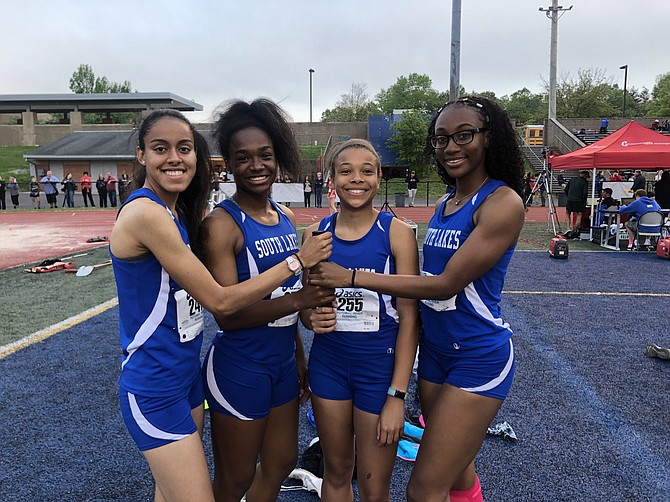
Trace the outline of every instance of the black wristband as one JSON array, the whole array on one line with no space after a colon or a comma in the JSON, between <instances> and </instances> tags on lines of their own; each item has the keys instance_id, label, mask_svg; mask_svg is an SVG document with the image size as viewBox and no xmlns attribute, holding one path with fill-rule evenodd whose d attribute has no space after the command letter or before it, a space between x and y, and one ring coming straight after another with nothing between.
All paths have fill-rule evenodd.
<instances>
[{"instance_id":1,"label":"black wristband","mask_svg":"<svg viewBox=\"0 0 670 502\"><path fill-rule=\"evenodd\" d=\"M355 288L355 280L356 270L355 268L352 272L351 281L351 288Z\"/></svg>"},{"instance_id":2,"label":"black wristband","mask_svg":"<svg viewBox=\"0 0 670 502\"><path fill-rule=\"evenodd\" d=\"M305 270L305 267L299 256L297 254L293 254L293 256L297 259L301 266L302 270Z\"/></svg>"}]
</instances>

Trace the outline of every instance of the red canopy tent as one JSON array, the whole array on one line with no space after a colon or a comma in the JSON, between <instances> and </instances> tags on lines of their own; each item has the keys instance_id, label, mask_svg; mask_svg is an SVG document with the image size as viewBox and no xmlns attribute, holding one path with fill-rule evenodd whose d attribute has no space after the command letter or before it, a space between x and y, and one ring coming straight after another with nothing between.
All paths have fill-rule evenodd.
<instances>
[{"instance_id":1,"label":"red canopy tent","mask_svg":"<svg viewBox=\"0 0 670 502\"><path fill-rule=\"evenodd\" d=\"M595 196L596 170L608 169L613 170L628 169L653 170L670 168L670 138L632 121L626 125L600 140L567 154L554 157L551 164L552 170L592 170L591 203L591 214L595 214ZM591 239L593 236L593 226L590 231Z\"/></svg>"},{"instance_id":2,"label":"red canopy tent","mask_svg":"<svg viewBox=\"0 0 670 502\"><path fill-rule=\"evenodd\" d=\"M551 166L553 170L561 169L565 170L592 169L665 169L670 168L670 138L632 121L626 125L600 140L572 152L554 157Z\"/></svg>"}]
</instances>

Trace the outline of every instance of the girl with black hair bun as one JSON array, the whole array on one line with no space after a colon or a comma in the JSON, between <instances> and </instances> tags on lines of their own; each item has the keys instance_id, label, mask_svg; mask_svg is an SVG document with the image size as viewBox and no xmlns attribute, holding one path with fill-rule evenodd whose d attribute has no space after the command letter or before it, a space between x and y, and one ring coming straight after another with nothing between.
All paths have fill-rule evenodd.
<instances>
[{"instance_id":1,"label":"girl with black hair bun","mask_svg":"<svg viewBox=\"0 0 670 502\"><path fill-rule=\"evenodd\" d=\"M429 501L474 502L483 500L481 487L475 471L474 460L489 427L508 393L513 378L515 362L511 328L502 315L500 303L505 275L524 221L522 190L523 164L513 128L505 111L492 101L478 96L469 96L451 102L440 108L430 123L426 146L445 182L456 187L438 201L435 214L429 224L423 246L422 277L390 275L358 271L353 279L351 272L331 262L321 263L310 271L308 283L333 287L356 286L402 297L419 299L423 326L419 355L419 391L426 428L407 490L409 502Z\"/></svg>"},{"instance_id":2,"label":"girl with black hair bun","mask_svg":"<svg viewBox=\"0 0 670 502\"><path fill-rule=\"evenodd\" d=\"M215 501L201 439L204 421L204 394L200 368L200 354L204 324L203 307L218 316L228 316L262 299L295 274L287 263L282 263L242 285L220 286L191 250L209 194L210 160L206 142L183 115L173 110L156 110L147 116L138 131L137 166L135 180L138 185L120 209L110 239L110 248L118 295L122 354L120 384L120 396L122 416L133 439L148 462L156 483L155 500L184 500ZM311 266L330 255L329 234L295 253L306 266Z\"/></svg>"}]
</instances>

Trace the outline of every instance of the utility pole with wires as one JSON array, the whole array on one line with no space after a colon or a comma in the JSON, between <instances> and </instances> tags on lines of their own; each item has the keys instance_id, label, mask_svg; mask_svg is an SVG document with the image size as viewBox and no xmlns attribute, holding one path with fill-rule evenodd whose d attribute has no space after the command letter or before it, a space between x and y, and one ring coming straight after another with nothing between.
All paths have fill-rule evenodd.
<instances>
[{"instance_id":1,"label":"utility pole with wires","mask_svg":"<svg viewBox=\"0 0 670 502\"><path fill-rule=\"evenodd\" d=\"M452 16L451 39L451 54L450 77L450 89L449 100L453 101L459 98L460 92L460 54L461 32L461 0L452 0Z\"/></svg>"},{"instance_id":2,"label":"utility pole with wires","mask_svg":"<svg viewBox=\"0 0 670 502\"><path fill-rule=\"evenodd\" d=\"M558 20L562 17L563 13L572 9L572 4L568 9L558 4L558 0L552 0L552 6L545 8L540 7L539 11L544 12L551 21L551 35L550 58L549 96L548 115L548 119L556 119L556 80L557 58Z\"/></svg>"}]
</instances>

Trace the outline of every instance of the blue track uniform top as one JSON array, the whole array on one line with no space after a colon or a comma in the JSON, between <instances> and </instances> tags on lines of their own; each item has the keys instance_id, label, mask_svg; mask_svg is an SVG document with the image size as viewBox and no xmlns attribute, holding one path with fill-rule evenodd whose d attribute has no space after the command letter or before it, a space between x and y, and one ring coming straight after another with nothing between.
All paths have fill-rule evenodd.
<instances>
[{"instance_id":1,"label":"blue track uniform top","mask_svg":"<svg viewBox=\"0 0 670 502\"><path fill-rule=\"evenodd\" d=\"M120 382L129 391L147 396L160 396L172 394L176 391L188 387L200 372L200 353L202 341L203 315L202 307L171 278L152 254L130 260L120 259L111 254L119 301L120 335L123 353ZM131 201L144 196L164 207L173 219L185 244L189 246L189 238L185 228L159 198L150 189L143 188L133 191L119 211ZM177 307L179 301L180 313L178 320Z\"/></svg>"},{"instance_id":2,"label":"blue track uniform top","mask_svg":"<svg viewBox=\"0 0 670 502\"><path fill-rule=\"evenodd\" d=\"M421 300L420 307L424 331L424 341L432 348L443 354L454 356L465 353L472 354L484 354L507 343L513 332L501 316L500 300L506 271L515 246L511 246L491 269L468 285L452 299L440 301L432 300ZM442 273L450 259L468 237L474 228L473 215L489 194L506 183L501 181L491 179L473 197L456 212L447 216L443 215L447 197L441 204L429 224L423 246L423 264L422 275L438 275Z\"/></svg>"},{"instance_id":3,"label":"blue track uniform top","mask_svg":"<svg viewBox=\"0 0 670 502\"><path fill-rule=\"evenodd\" d=\"M244 239L244 245L236 257L238 280L239 284L271 268L299 250L298 238L294 226L288 217L273 200L269 199L272 206L279 215L279 222L274 225L265 225L248 216L232 199L227 199L216 205L229 213L242 231ZM297 331L298 312L264 325L243 329L219 331L213 342L216 350L232 350L253 360L261 362L284 361L295 355L295 338ZM267 299L278 297L298 291L302 286L300 277L293 276L276 289Z\"/></svg>"},{"instance_id":4,"label":"blue track uniform top","mask_svg":"<svg viewBox=\"0 0 670 502\"><path fill-rule=\"evenodd\" d=\"M398 331L398 319L395 297L360 288L337 288L336 292L337 302L337 324L333 333L315 335L313 344L354 359L363 358L372 354L387 354L390 348L394 350ZM333 232L333 249L329 260L346 268L386 274L395 274L395 261L392 255L390 240L390 226L394 215L382 210L367 235L353 241L342 240L335 235L334 229L337 213L321 220L319 229Z\"/></svg>"}]
</instances>

